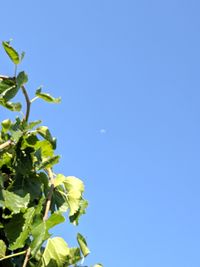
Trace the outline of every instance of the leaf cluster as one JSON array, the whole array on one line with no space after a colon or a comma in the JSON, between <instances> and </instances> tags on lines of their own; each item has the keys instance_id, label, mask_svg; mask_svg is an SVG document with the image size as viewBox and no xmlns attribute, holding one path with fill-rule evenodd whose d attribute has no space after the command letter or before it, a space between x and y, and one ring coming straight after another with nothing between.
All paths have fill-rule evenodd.
<instances>
[{"instance_id":1,"label":"leaf cluster","mask_svg":"<svg viewBox=\"0 0 200 267\"><path fill-rule=\"evenodd\" d=\"M21 111L23 105L19 102L13 102L13 99L21 89L26 101L25 117L18 116L14 121L8 119L1 121L0 138L0 266L16 267L19 266L54 267L77 266L90 252L85 239L79 232L77 235L77 247L69 247L65 240L60 237L52 237L52 228L57 225L64 222L68 218L69 223L77 225L81 216L85 213L88 203L84 198L84 184L79 178L53 173L53 166L59 162L59 155L55 154L56 144L56 140L52 135L47 126L41 126L41 120L29 122L29 116L31 104L39 98L51 103L59 103L61 98L54 98L49 94L41 92L41 88L36 90L34 99L30 100L29 96L25 87L28 81L28 76L23 70L17 74L17 66L23 59L25 53L20 54L7 42L3 42L2 44L5 51L15 66L15 75L12 77L0 76L0 105L12 111ZM99 267L103 265L98 264L93 267Z\"/></svg>"}]
</instances>

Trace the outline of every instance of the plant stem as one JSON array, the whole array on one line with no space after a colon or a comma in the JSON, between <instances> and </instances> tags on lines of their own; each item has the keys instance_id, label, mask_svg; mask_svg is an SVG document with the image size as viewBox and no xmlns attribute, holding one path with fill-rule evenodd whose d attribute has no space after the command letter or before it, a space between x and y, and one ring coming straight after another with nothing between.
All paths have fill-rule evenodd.
<instances>
[{"instance_id":1,"label":"plant stem","mask_svg":"<svg viewBox=\"0 0 200 267\"><path fill-rule=\"evenodd\" d=\"M13 143L11 142L13 141L9 140L4 143L0 144L0 150L1 150L11 145Z\"/></svg>"},{"instance_id":2,"label":"plant stem","mask_svg":"<svg viewBox=\"0 0 200 267\"><path fill-rule=\"evenodd\" d=\"M0 259L0 261L6 260L6 259L18 256L26 253L26 251L21 251L23 252L20 252L6 256Z\"/></svg>"},{"instance_id":3,"label":"plant stem","mask_svg":"<svg viewBox=\"0 0 200 267\"><path fill-rule=\"evenodd\" d=\"M26 267L31 253L31 251L30 246L26 251L26 255L24 260L23 265L22 267Z\"/></svg>"},{"instance_id":4,"label":"plant stem","mask_svg":"<svg viewBox=\"0 0 200 267\"><path fill-rule=\"evenodd\" d=\"M50 179L51 185L50 189L48 193L46 205L45 212L43 217L43 221L46 221L48 218L48 213L50 209L52 196L53 195L54 187L54 182L53 173L51 169L49 169L51 168L47 169L47 172Z\"/></svg>"},{"instance_id":5,"label":"plant stem","mask_svg":"<svg viewBox=\"0 0 200 267\"><path fill-rule=\"evenodd\" d=\"M26 110L26 114L24 119L27 123L28 121L28 120L30 112L31 101L30 100L27 92L24 86L20 87L22 88L22 91L24 95L26 102L27 107Z\"/></svg>"}]
</instances>

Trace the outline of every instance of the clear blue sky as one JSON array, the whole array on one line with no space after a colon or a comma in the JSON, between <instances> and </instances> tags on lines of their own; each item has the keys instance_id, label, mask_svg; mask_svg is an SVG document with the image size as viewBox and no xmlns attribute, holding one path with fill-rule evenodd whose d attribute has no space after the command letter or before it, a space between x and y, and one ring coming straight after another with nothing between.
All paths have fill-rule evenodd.
<instances>
[{"instance_id":1,"label":"clear blue sky","mask_svg":"<svg viewBox=\"0 0 200 267\"><path fill-rule=\"evenodd\" d=\"M44 124L48 125L58 140L58 153L62 154L62 159L56 170L67 175L74 175L83 179L86 185L86 195L90 203L87 214L82 219L78 230L65 224L56 229L56 234L62 234L71 246L75 244L75 233L79 231L86 235L92 252L85 264L92 264L96 262L103 262L105 267L200 267L200 111L200 2L196 0L170 0L166 1L154 0L115 0L84 0L36 1L14 0L1 2L0 35L1 40L15 39L13 44L19 50L26 50L26 55L22 68L28 72L30 80L28 87L31 95L38 86L44 84L44 91L48 91L56 96L62 96L62 104L58 106L44 104L40 101L33 106L32 119L43 118ZM1 49L0 54L0 73L13 74L12 66ZM0 108L0 120L11 115Z\"/></svg>"}]
</instances>

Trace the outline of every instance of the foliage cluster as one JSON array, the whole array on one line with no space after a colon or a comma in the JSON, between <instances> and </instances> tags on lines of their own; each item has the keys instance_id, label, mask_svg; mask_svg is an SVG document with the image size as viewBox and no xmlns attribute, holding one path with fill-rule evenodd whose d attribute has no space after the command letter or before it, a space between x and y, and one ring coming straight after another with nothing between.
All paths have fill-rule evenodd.
<instances>
[{"instance_id":1,"label":"foliage cluster","mask_svg":"<svg viewBox=\"0 0 200 267\"><path fill-rule=\"evenodd\" d=\"M0 266L9 267L25 266L50 267L79 266L80 262L90 253L85 239L79 232L77 236L77 247L70 248L64 240L60 237L51 237L50 230L56 225L64 222L67 215L69 222L77 226L80 216L85 213L88 202L83 198L84 188L84 183L79 179L72 176L67 177L62 174L55 174L52 167L59 162L59 156L55 154L56 144L56 140L51 134L50 130L45 126L41 126L41 120L29 122L30 107L35 100L40 98L51 103L59 103L61 98L55 98L39 89L35 93L35 97L31 100L25 86L28 81L28 75L23 71L17 73L17 67L24 57L24 52L20 55L10 44L10 42L3 42L2 44L5 51L15 66L15 72L14 77L0 75L0 104L4 107L12 111L21 112L22 106L20 102L13 102L13 99L21 90L25 98L26 108L23 116L19 115L13 122L9 119L1 121L0 144ZM96 264L95 267L100 267L102 264Z\"/></svg>"}]
</instances>

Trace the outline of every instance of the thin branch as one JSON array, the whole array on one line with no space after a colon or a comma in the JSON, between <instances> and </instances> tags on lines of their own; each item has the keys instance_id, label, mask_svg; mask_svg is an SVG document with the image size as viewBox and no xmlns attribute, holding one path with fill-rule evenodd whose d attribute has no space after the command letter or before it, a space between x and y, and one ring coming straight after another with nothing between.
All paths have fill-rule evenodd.
<instances>
[{"instance_id":1,"label":"thin branch","mask_svg":"<svg viewBox=\"0 0 200 267\"><path fill-rule=\"evenodd\" d=\"M2 150L10 146L13 142L10 140L9 140L4 143L0 144L0 150Z\"/></svg>"},{"instance_id":2,"label":"thin branch","mask_svg":"<svg viewBox=\"0 0 200 267\"><path fill-rule=\"evenodd\" d=\"M22 267L26 267L31 253L31 248L29 247L26 252L26 255L24 260L23 265Z\"/></svg>"},{"instance_id":3,"label":"thin branch","mask_svg":"<svg viewBox=\"0 0 200 267\"><path fill-rule=\"evenodd\" d=\"M47 200L46 204L45 211L43 218L43 221L46 221L48 218L48 213L50 209L52 196L53 195L54 187L54 182L53 173L51 169L49 169L51 168L47 169L47 172L50 179L51 186L47 196Z\"/></svg>"},{"instance_id":4,"label":"thin branch","mask_svg":"<svg viewBox=\"0 0 200 267\"><path fill-rule=\"evenodd\" d=\"M26 251L21 251L23 252L20 252L6 256L0 259L0 261L6 260L6 259L18 256L26 253Z\"/></svg>"},{"instance_id":5,"label":"thin branch","mask_svg":"<svg viewBox=\"0 0 200 267\"><path fill-rule=\"evenodd\" d=\"M27 106L26 110L26 114L24 119L27 123L29 117L30 111L31 102L29 98L28 94L24 86L22 84L22 91L24 95L26 102L26 106Z\"/></svg>"}]
</instances>

